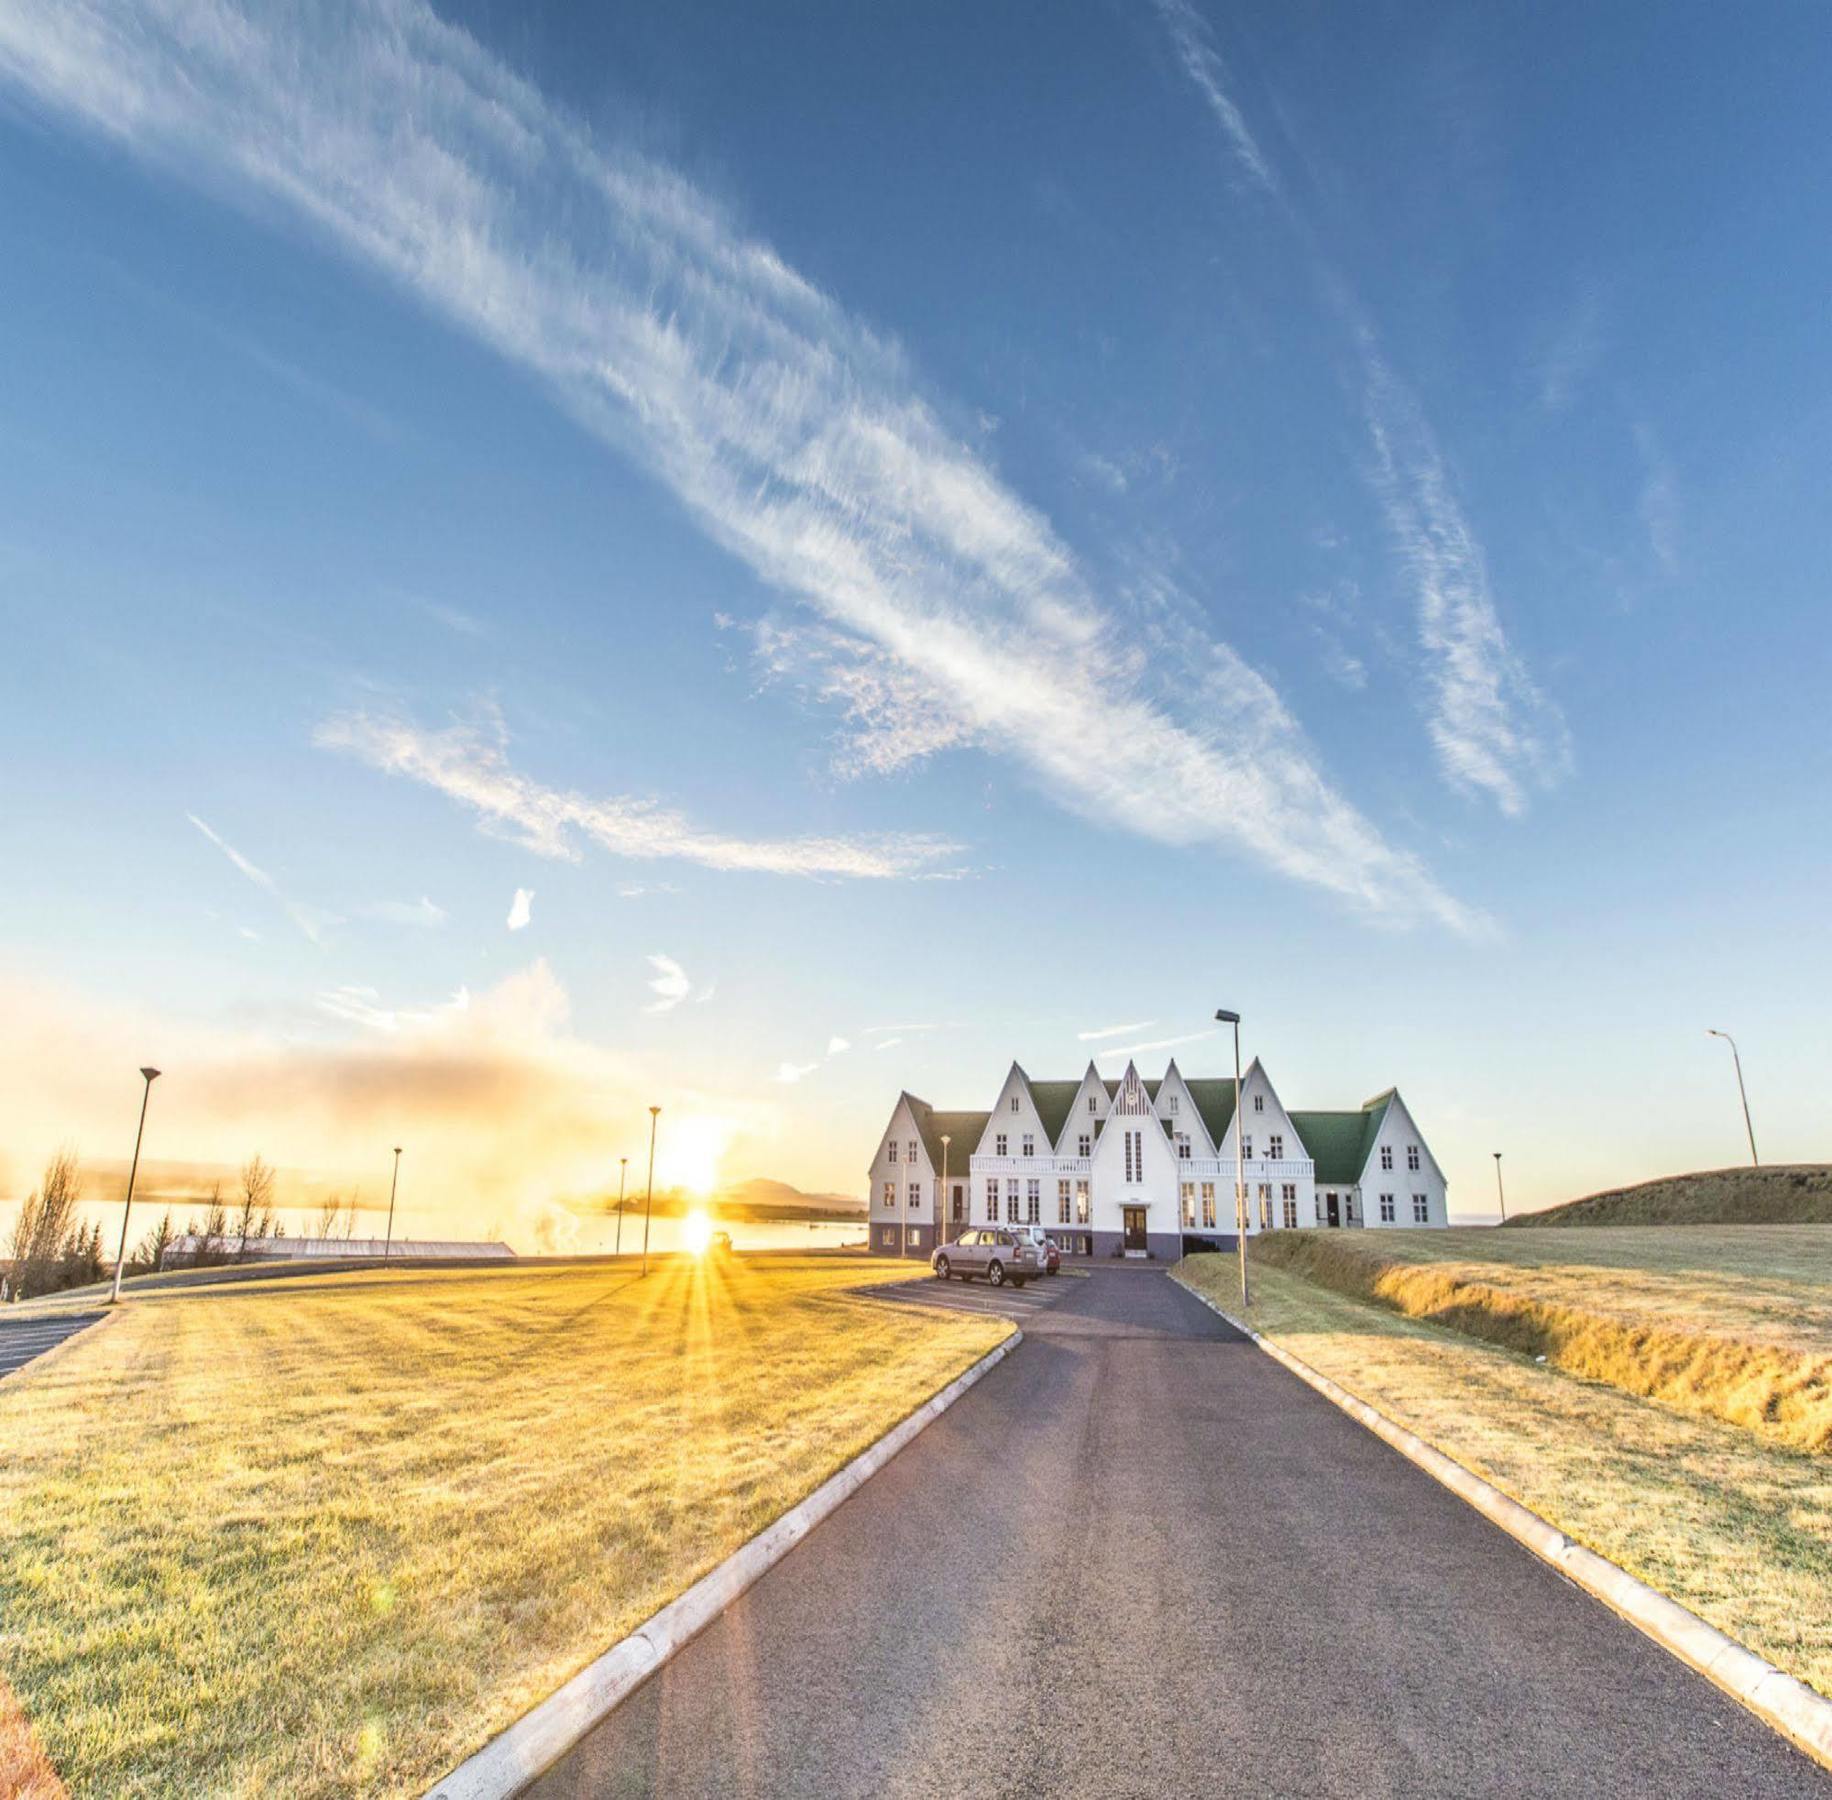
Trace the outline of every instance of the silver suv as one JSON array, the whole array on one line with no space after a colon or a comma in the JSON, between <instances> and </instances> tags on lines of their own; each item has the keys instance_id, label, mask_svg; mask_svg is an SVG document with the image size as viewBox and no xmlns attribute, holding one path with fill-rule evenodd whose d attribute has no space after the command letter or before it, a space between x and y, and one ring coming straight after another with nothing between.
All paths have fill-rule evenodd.
<instances>
[{"instance_id":1,"label":"silver suv","mask_svg":"<svg viewBox=\"0 0 1832 1800\"><path fill-rule=\"evenodd\" d=\"M1009 1282L1016 1287L1045 1274L1045 1257L1039 1247L1014 1231L1001 1228L970 1228L954 1241L938 1247L931 1257L931 1268L940 1279L983 1277L996 1288Z\"/></svg>"}]
</instances>

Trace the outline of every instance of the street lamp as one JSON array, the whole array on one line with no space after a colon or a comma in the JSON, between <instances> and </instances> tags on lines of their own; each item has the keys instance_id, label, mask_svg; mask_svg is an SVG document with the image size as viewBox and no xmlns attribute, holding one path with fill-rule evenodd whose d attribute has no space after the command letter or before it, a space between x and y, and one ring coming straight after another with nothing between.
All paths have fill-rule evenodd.
<instances>
[{"instance_id":1,"label":"street lamp","mask_svg":"<svg viewBox=\"0 0 1832 1800\"><path fill-rule=\"evenodd\" d=\"M647 1197L645 1207L645 1225L643 1245L643 1264L642 1273L645 1278L648 1271L648 1262L650 1227L650 1218L652 1210L654 1156L657 1120L661 1107L653 1104L649 1109L651 1117L651 1140L649 1150Z\"/></svg>"},{"instance_id":2,"label":"street lamp","mask_svg":"<svg viewBox=\"0 0 1832 1800\"><path fill-rule=\"evenodd\" d=\"M139 1070L144 1082L142 1107L136 1137L125 1201L120 1246L113 1282L110 1305L119 1303L128 1237L129 1220L151 1083L162 1072L149 1066Z\"/></svg>"},{"instance_id":3,"label":"street lamp","mask_svg":"<svg viewBox=\"0 0 1832 1800\"><path fill-rule=\"evenodd\" d=\"M1237 1239L1239 1253L1241 1301L1244 1310L1250 1305L1248 1272L1246 1195L1243 1160L1241 1152L1242 1138L1240 1048L1240 1014L1220 1008L1215 1015L1216 1020L1233 1027L1235 1069L1234 1092L1234 1115L1237 1177L1236 1188Z\"/></svg>"},{"instance_id":4,"label":"street lamp","mask_svg":"<svg viewBox=\"0 0 1832 1800\"><path fill-rule=\"evenodd\" d=\"M1492 1153L1495 1161L1498 1197L1500 1202L1501 1222L1506 1224L1505 1197L1502 1176L1502 1152L1497 1151Z\"/></svg>"},{"instance_id":5,"label":"street lamp","mask_svg":"<svg viewBox=\"0 0 1832 1800\"><path fill-rule=\"evenodd\" d=\"M627 1157L621 1157L620 1162L620 1181L616 1228L616 1247L615 1254L620 1257L621 1251L621 1228L624 1204L625 1187L627 1175Z\"/></svg>"},{"instance_id":6,"label":"street lamp","mask_svg":"<svg viewBox=\"0 0 1832 1800\"><path fill-rule=\"evenodd\" d=\"M1737 1046L1730 1033L1708 1027L1708 1035L1720 1038L1729 1043L1732 1049L1733 1059L1751 1153L1752 1166L1760 1166L1753 1131Z\"/></svg>"},{"instance_id":7,"label":"street lamp","mask_svg":"<svg viewBox=\"0 0 1832 1800\"><path fill-rule=\"evenodd\" d=\"M384 1261L388 1260L391 1252L392 1231L402 1146L394 1146L393 1151L393 1169L391 1181L390 1203L384 1253Z\"/></svg>"},{"instance_id":8,"label":"street lamp","mask_svg":"<svg viewBox=\"0 0 1832 1800\"><path fill-rule=\"evenodd\" d=\"M942 1134L941 1141L944 1151L940 1203L937 1210L937 1224L938 1230L937 1245L948 1241L946 1237L946 1227L949 1204L949 1180L948 1169L951 1134Z\"/></svg>"}]
</instances>

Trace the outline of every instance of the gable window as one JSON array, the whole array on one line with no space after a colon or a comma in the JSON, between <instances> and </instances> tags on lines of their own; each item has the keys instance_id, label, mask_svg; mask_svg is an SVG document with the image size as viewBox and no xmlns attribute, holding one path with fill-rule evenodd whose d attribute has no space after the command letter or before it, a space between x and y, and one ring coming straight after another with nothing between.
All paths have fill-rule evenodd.
<instances>
[{"instance_id":1,"label":"gable window","mask_svg":"<svg viewBox=\"0 0 1832 1800\"><path fill-rule=\"evenodd\" d=\"M1041 1219L1041 1181L1037 1179L1027 1181L1026 1194L1026 1219L1028 1223L1039 1224Z\"/></svg>"},{"instance_id":2,"label":"gable window","mask_svg":"<svg viewBox=\"0 0 1832 1800\"><path fill-rule=\"evenodd\" d=\"M1078 1155L1083 1158L1091 1158L1092 1150L1092 1139L1090 1135L1084 1134L1078 1137Z\"/></svg>"},{"instance_id":3,"label":"gable window","mask_svg":"<svg viewBox=\"0 0 1832 1800\"><path fill-rule=\"evenodd\" d=\"M1277 1161L1283 1159L1283 1142L1282 1135L1272 1134L1269 1139L1268 1148L1268 1155L1271 1160Z\"/></svg>"},{"instance_id":4,"label":"gable window","mask_svg":"<svg viewBox=\"0 0 1832 1800\"><path fill-rule=\"evenodd\" d=\"M1058 1223L1066 1225L1072 1222L1071 1201L1071 1181L1061 1178L1058 1182Z\"/></svg>"},{"instance_id":5,"label":"gable window","mask_svg":"<svg viewBox=\"0 0 1832 1800\"><path fill-rule=\"evenodd\" d=\"M1019 1222L1020 1182L1014 1178L1007 1181L1006 1194L1007 1222L1014 1224Z\"/></svg>"},{"instance_id":6,"label":"gable window","mask_svg":"<svg viewBox=\"0 0 1832 1800\"><path fill-rule=\"evenodd\" d=\"M1384 1171L1391 1171L1394 1167L1392 1146L1384 1144L1380 1148L1380 1168Z\"/></svg>"},{"instance_id":7,"label":"gable window","mask_svg":"<svg viewBox=\"0 0 1832 1800\"><path fill-rule=\"evenodd\" d=\"M911 1209L918 1209L922 1204L922 1193L920 1183L911 1182L908 1189L908 1204Z\"/></svg>"},{"instance_id":8,"label":"gable window","mask_svg":"<svg viewBox=\"0 0 1832 1800\"><path fill-rule=\"evenodd\" d=\"M1167 1110L1169 1114L1176 1115L1178 1111L1178 1099L1175 1095L1168 1097L1167 1106Z\"/></svg>"},{"instance_id":9,"label":"gable window","mask_svg":"<svg viewBox=\"0 0 1832 1800\"><path fill-rule=\"evenodd\" d=\"M899 1159L899 1143L895 1140L888 1140L887 1145L887 1157L889 1162L893 1164L897 1163Z\"/></svg>"},{"instance_id":10,"label":"gable window","mask_svg":"<svg viewBox=\"0 0 1832 1800\"><path fill-rule=\"evenodd\" d=\"M1379 1198L1379 1216L1382 1223L1394 1223L1396 1214L1395 1209L1395 1196L1390 1193L1380 1193Z\"/></svg>"},{"instance_id":11,"label":"gable window","mask_svg":"<svg viewBox=\"0 0 1832 1800\"><path fill-rule=\"evenodd\" d=\"M1253 1140L1251 1136L1245 1136L1240 1143L1240 1152L1242 1161L1253 1160Z\"/></svg>"},{"instance_id":12,"label":"gable window","mask_svg":"<svg viewBox=\"0 0 1832 1800\"><path fill-rule=\"evenodd\" d=\"M1428 1196L1422 1193L1414 1193L1412 1197L1413 1217L1415 1223L1422 1224L1428 1223L1429 1217Z\"/></svg>"},{"instance_id":13,"label":"gable window","mask_svg":"<svg viewBox=\"0 0 1832 1800\"><path fill-rule=\"evenodd\" d=\"M1203 1182L1201 1186L1202 1220L1204 1229L1214 1229L1216 1224L1216 1185L1212 1182Z\"/></svg>"},{"instance_id":14,"label":"gable window","mask_svg":"<svg viewBox=\"0 0 1832 1800\"><path fill-rule=\"evenodd\" d=\"M1010 1110L1015 1113L1020 1110L1020 1097L1015 1094L1010 1097Z\"/></svg>"},{"instance_id":15,"label":"gable window","mask_svg":"<svg viewBox=\"0 0 1832 1800\"><path fill-rule=\"evenodd\" d=\"M1090 1114L1096 1113L1098 1109L1098 1098L1095 1094L1089 1093L1087 1100L1087 1108Z\"/></svg>"},{"instance_id":16,"label":"gable window","mask_svg":"<svg viewBox=\"0 0 1832 1800\"><path fill-rule=\"evenodd\" d=\"M1255 1094L1253 1098L1253 1108L1256 1113L1263 1113L1264 1109L1264 1096L1260 1094Z\"/></svg>"},{"instance_id":17,"label":"gable window","mask_svg":"<svg viewBox=\"0 0 1832 1800\"><path fill-rule=\"evenodd\" d=\"M1034 1136L1027 1133L1022 1137L1022 1154L1027 1157L1035 1155Z\"/></svg>"},{"instance_id":18,"label":"gable window","mask_svg":"<svg viewBox=\"0 0 1832 1800\"><path fill-rule=\"evenodd\" d=\"M917 1144L916 1140L909 1140L906 1146L906 1161L913 1166L917 1161Z\"/></svg>"},{"instance_id":19,"label":"gable window","mask_svg":"<svg viewBox=\"0 0 1832 1800\"><path fill-rule=\"evenodd\" d=\"M1418 1172L1421 1166L1420 1151L1418 1145L1414 1144L1407 1147L1407 1166L1409 1171Z\"/></svg>"},{"instance_id":20,"label":"gable window","mask_svg":"<svg viewBox=\"0 0 1832 1800\"><path fill-rule=\"evenodd\" d=\"M995 1135L995 1155L1002 1157L1008 1155L1008 1139L1006 1134L1000 1133Z\"/></svg>"},{"instance_id":21,"label":"gable window","mask_svg":"<svg viewBox=\"0 0 1832 1800\"><path fill-rule=\"evenodd\" d=\"M1187 1135L1180 1134L1177 1139L1178 1155L1180 1160L1189 1160L1191 1156L1191 1142Z\"/></svg>"},{"instance_id":22,"label":"gable window","mask_svg":"<svg viewBox=\"0 0 1832 1800\"><path fill-rule=\"evenodd\" d=\"M985 1184L986 1212L989 1221L996 1223L998 1216L999 1185L996 1178L988 1178Z\"/></svg>"}]
</instances>

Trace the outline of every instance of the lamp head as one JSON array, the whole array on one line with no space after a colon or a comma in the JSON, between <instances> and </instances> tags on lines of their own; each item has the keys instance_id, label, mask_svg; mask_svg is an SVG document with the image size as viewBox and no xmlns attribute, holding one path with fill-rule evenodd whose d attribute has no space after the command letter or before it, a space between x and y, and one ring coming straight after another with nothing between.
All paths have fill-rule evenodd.
<instances>
[{"instance_id":1,"label":"lamp head","mask_svg":"<svg viewBox=\"0 0 1832 1800\"><path fill-rule=\"evenodd\" d=\"M148 1084L159 1076L161 1072L158 1068L148 1066L140 1068L139 1072Z\"/></svg>"},{"instance_id":2,"label":"lamp head","mask_svg":"<svg viewBox=\"0 0 1832 1800\"><path fill-rule=\"evenodd\" d=\"M398 1158L402 1153L403 1147L398 1145L393 1147L393 1154Z\"/></svg>"},{"instance_id":3,"label":"lamp head","mask_svg":"<svg viewBox=\"0 0 1832 1800\"><path fill-rule=\"evenodd\" d=\"M653 1117L658 1116L662 1108L658 1105L651 1105L648 1109Z\"/></svg>"},{"instance_id":4,"label":"lamp head","mask_svg":"<svg viewBox=\"0 0 1832 1800\"><path fill-rule=\"evenodd\" d=\"M1218 1009L1215 1014L1216 1021L1226 1024L1240 1024L1240 1013L1224 1009Z\"/></svg>"}]
</instances>

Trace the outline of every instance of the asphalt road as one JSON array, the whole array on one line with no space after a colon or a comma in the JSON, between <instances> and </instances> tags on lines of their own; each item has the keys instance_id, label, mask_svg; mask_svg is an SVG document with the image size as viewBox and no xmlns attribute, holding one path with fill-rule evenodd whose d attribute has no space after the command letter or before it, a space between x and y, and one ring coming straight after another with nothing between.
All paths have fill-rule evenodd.
<instances>
[{"instance_id":1,"label":"asphalt road","mask_svg":"<svg viewBox=\"0 0 1832 1800\"><path fill-rule=\"evenodd\" d=\"M100 1311L17 1320L0 1319L0 1377L11 1373L102 1317Z\"/></svg>"},{"instance_id":2,"label":"asphalt road","mask_svg":"<svg viewBox=\"0 0 1832 1800\"><path fill-rule=\"evenodd\" d=\"M1245 1342L1161 1273L1111 1270L1068 1284L1023 1322L1026 1341L533 1788L545 1800L568 1796L1383 1796L1796 1796L1832 1791L1818 1767Z\"/></svg>"}]
</instances>

